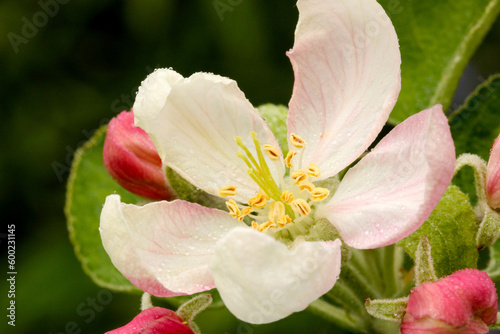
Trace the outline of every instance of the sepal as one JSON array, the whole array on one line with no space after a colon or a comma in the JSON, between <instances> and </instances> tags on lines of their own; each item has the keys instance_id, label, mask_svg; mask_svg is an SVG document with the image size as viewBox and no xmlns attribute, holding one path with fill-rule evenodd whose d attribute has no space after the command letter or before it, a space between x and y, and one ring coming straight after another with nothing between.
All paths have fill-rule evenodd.
<instances>
[{"instance_id":1,"label":"sepal","mask_svg":"<svg viewBox=\"0 0 500 334\"><path fill-rule=\"evenodd\" d=\"M434 269L433 260L431 254L431 247L428 240L427 236L423 235L420 240L415 253L415 265L414 269L415 277L415 283L417 286L425 282L432 282L438 280Z\"/></svg>"},{"instance_id":2,"label":"sepal","mask_svg":"<svg viewBox=\"0 0 500 334\"><path fill-rule=\"evenodd\" d=\"M491 246L496 242L500 235L500 215L495 211L487 208L482 221L479 227L478 233L476 238L478 247L480 249Z\"/></svg>"},{"instance_id":3,"label":"sepal","mask_svg":"<svg viewBox=\"0 0 500 334\"><path fill-rule=\"evenodd\" d=\"M396 322L401 322L404 316L408 301L409 297L405 297L397 299L384 299L372 300L368 298L365 303L365 307L368 313L374 317L385 320Z\"/></svg>"}]
</instances>

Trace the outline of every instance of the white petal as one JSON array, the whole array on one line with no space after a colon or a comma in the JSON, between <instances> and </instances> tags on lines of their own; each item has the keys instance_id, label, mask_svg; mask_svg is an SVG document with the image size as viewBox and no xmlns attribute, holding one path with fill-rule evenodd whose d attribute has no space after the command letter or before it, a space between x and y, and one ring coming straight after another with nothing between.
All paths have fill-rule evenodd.
<instances>
[{"instance_id":1,"label":"white petal","mask_svg":"<svg viewBox=\"0 0 500 334\"><path fill-rule=\"evenodd\" d=\"M455 149L446 117L440 104L430 109L425 110L409 118L395 128L368 154L354 167L347 172L331 201L317 211L318 216L327 218L338 230L344 241L349 245L356 248L376 248L394 243L414 232L428 217L444 193L451 180L455 165Z\"/></svg>"},{"instance_id":2,"label":"white petal","mask_svg":"<svg viewBox=\"0 0 500 334\"><path fill-rule=\"evenodd\" d=\"M262 144L278 145L270 129L237 86L236 82L226 78L206 73L197 73L186 79L163 74L172 70L161 70L153 73L144 81L140 89L133 109L137 119L137 124L149 134L156 146L164 164L172 168L188 181L215 196L221 187L230 184L236 185L241 196L252 197L259 188L247 173L248 166L235 154L242 149L236 144L234 136L241 136L245 145L255 154L255 149L250 132L255 131ZM174 78L168 84L164 77ZM271 162L270 166L275 175L274 166ZM163 104L156 102L165 100Z\"/></svg>"},{"instance_id":3,"label":"white petal","mask_svg":"<svg viewBox=\"0 0 500 334\"><path fill-rule=\"evenodd\" d=\"M171 202L154 202L141 207L133 205L121 203L119 195L109 195L106 200L101 215L100 232L104 247L116 268L135 285L145 291L157 296L170 296L196 293L214 288L213 280L208 267L214 253L215 243L232 228L242 225L225 212L178 200Z\"/></svg>"},{"instance_id":4,"label":"white petal","mask_svg":"<svg viewBox=\"0 0 500 334\"><path fill-rule=\"evenodd\" d=\"M341 263L340 240L325 242L300 242L292 251L286 246L267 235L249 228L237 228L230 232L218 242L210 268L216 285L225 304L234 315L243 321L256 324L268 323L284 318L292 313L304 310L308 305L331 289L338 278Z\"/></svg>"},{"instance_id":5,"label":"white petal","mask_svg":"<svg viewBox=\"0 0 500 334\"><path fill-rule=\"evenodd\" d=\"M400 92L400 55L397 37L393 26L383 9L375 0L300 0L298 4L299 12L299 22L296 30L294 47L288 54L291 60L295 74L295 83L288 118L288 131L303 137L307 143L305 152L303 166L315 161L321 169L321 178L330 177L345 168L364 152L376 137L387 120Z\"/></svg>"}]
</instances>

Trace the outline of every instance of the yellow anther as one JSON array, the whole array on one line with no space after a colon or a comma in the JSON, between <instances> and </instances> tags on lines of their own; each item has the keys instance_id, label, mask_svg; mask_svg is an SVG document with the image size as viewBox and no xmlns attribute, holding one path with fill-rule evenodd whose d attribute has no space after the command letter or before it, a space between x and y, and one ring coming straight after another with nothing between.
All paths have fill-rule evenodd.
<instances>
[{"instance_id":1,"label":"yellow anther","mask_svg":"<svg viewBox=\"0 0 500 334\"><path fill-rule=\"evenodd\" d=\"M243 208L237 218L239 220L237 221L242 221L244 218L246 216L254 211L252 207L247 207Z\"/></svg>"},{"instance_id":2,"label":"yellow anther","mask_svg":"<svg viewBox=\"0 0 500 334\"><path fill-rule=\"evenodd\" d=\"M302 170L296 170L292 172L291 176L294 181L294 183L298 184L302 181L304 181L307 177L306 173Z\"/></svg>"},{"instance_id":3,"label":"yellow anther","mask_svg":"<svg viewBox=\"0 0 500 334\"><path fill-rule=\"evenodd\" d=\"M291 208L292 206L293 210L299 213L303 216L307 216L311 211L311 209L308 203L303 199L299 199L301 198L294 200L291 204Z\"/></svg>"},{"instance_id":4,"label":"yellow anther","mask_svg":"<svg viewBox=\"0 0 500 334\"><path fill-rule=\"evenodd\" d=\"M291 192L287 191L284 191L280 197L283 202L287 204L289 204L294 200L294 196Z\"/></svg>"},{"instance_id":5,"label":"yellow anther","mask_svg":"<svg viewBox=\"0 0 500 334\"><path fill-rule=\"evenodd\" d=\"M315 185L311 182L307 180L302 180L304 181L299 182L299 184L298 184L301 191L306 190L311 193L315 188Z\"/></svg>"},{"instance_id":6,"label":"yellow anther","mask_svg":"<svg viewBox=\"0 0 500 334\"><path fill-rule=\"evenodd\" d=\"M279 217L277 221L277 225L280 227L284 227L287 223L288 224L292 222L292 220L288 215L284 215L284 216Z\"/></svg>"},{"instance_id":7,"label":"yellow anther","mask_svg":"<svg viewBox=\"0 0 500 334\"><path fill-rule=\"evenodd\" d=\"M329 190L324 188L318 188L320 187L316 188L311 192L313 201L321 201L325 199L329 194Z\"/></svg>"},{"instance_id":8,"label":"yellow anther","mask_svg":"<svg viewBox=\"0 0 500 334\"><path fill-rule=\"evenodd\" d=\"M257 222L253 221L252 220L251 227L252 228L253 228L257 230L259 230L259 226Z\"/></svg>"},{"instance_id":9,"label":"yellow anther","mask_svg":"<svg viewBox=\"0 0 500 334\"><path fill-rule=\"evenodd\" d=\"M290 151L289 151L286 157L284 163L285 161L285 166L289 168L293 167L293 165L291 161L292 159L298 152L292 150Z\"/></svg>"},{"instance_id":10,"label":"yellow anther","mask_svg":"<svg viewBox=\"0 0 500 334\"><path fill-rule=\"evenodd\" d=\"M248 205L251 207L259 209L265 207L266 203L266 199L263 194L259 192L258 194L253 197L248 201Z\"/></svg>"},{"instance_id":11,"label":"yellow anther","mask_svg":"<svg viewBox=\"0 0 500 334\"><path fill-rule=\"evenodd\" d=\"M236 190L236 186L231 184L220 188L219 192L219 196L224 197L230 196L234 196L237 192Z\"/></svg>"},{"instance_id":12,"label":"yellow anther","mask_svg":"<svg viewBox=\"0 0 500 334\"><path fill-rule=\"evenodd\" d=\"M285 208L283 203L275 201L276 202L271 202L270 205L268 217L271 221L274 221L285 214Z\"/></svg>"},{"instance_id":13,"label":"yellow anther","mask_svg":"<svg viewBox=\"0 0 500 334\"><path fill-rule=\"evenodd\" d=\"M264 145L263 148L264 153L273 161L274 161L278 160L281 154L280 150L273 146L269 145Z\"/></svg>"},{"instance_id":14,"label":"yellow anther","mask_svg":"<svg viewBox=\"0 0 500 334\"><path fill-rule=\"evenodd\" d=\"M310 163L307 168L307 174L312 177L319 177L321 174L318 165L314 163Z\"/></svg>"},{"instance_id":15,"label":"yellow anther","mask_svg":"<svg viewBox=\"0 0 500 334\"><path fill-rule=\"evenodd\" d=\"M299 149L304 147L306 143L305 144L305 140L301 137L293 133L290 136L290 143L297 148L299 148Z\"/></svg>"},{"instance_id":16,"label":"yellow anther","mask_svg":"<svg viewBox=\"0 0 500 334\"><path fill-rule=\"evenodd\" d=\"M267 231L270 228L276 228L276 224L275 223L271 221L266 221L268 222L263 223L258 226L258 229L263 232Z\"/></svg>"},{"instance_id":17,"label":"yellow anther","mask_svg":"<svg viewBox=\"0 0 500 334\"><path fill-rule=\"evenodd\" d=\"M235 201L234 200L230 200L226 202L226 205L229 211L230 215L234 218L238 219L241 213Z\"/></svg>"}]
</instances>

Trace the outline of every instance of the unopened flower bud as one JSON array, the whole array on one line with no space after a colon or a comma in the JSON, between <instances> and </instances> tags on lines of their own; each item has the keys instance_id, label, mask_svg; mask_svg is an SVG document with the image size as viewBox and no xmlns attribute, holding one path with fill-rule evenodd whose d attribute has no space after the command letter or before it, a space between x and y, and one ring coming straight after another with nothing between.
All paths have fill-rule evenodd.
<instances>
[{"instance_id":1,"label":"unopened flower bud","mask_svg":"<svg viewBox=\"0 0 500 334\"><path fill-rule=\"evenodd\" d=\"M486 180L486 192L488 200L489 205L494 209L500 208L500 135L495 141L493 145L487 167Z\"/></svg>"},{"instance_id":2,"label":"unopened flower bud","mask_svg":"<svg viewBox=\"0 0 500 334\"><path fill-rule=\"evenodd\" d=\"M495 324L497 319L497 296L494 284L486 273L475 269L464 269L436 281L423 283L414 289L410 295L401 327L401 334L428 333L488 333L488 325Z\"/></svg>"},{"instance_id":3,"label":"unopened flower bud","mask_svg":"<svg viewBox=\"0 0 500 334\"><path fill-rule=\"evenodd\" d=\"M175 193L171 188L162 169L162 162L152 141L146 132L140 128L134 125L134 116L132 112L123 111L116 117L111 120L108 126L103 151L103 160L105 168L114 180L124 188L138 195L152 199L159 200L170 200L175 197Z\"/></svg>"},{"instance_id":4,"label":"unopened flower bud","mask_svg":"<svg viewBox=\"0 0 500 334\"><path fill-rule=\"evenodd\" d=\"M155 333L178 334L195 334L174 311L158 307L153 307L145 310L135 317L131 322L124 326L106 333L107 334L136 334Z\"/></svg>"}]
</instances>

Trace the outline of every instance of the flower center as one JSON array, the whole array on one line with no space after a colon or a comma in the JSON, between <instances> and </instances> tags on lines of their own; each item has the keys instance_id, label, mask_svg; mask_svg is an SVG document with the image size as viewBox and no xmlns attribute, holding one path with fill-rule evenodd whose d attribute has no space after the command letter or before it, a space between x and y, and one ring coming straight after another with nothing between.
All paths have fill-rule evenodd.
<instances>
[{"instance_id":1,"label":"flower center","mask_svg":"<svg viewBox=\"0 0 500 334\"><path fill-rule=\"evenodd\" d=\"M243 151L238 152L237 156L243 160L248 167L247 171L250 176L259 187L259 192L252 197L244 199L247 203L238 203L232 198L225 203L232 217L241 222L246 217L251 218L251 227L262 232L287 229L294 235L296 230L291 223L297 223L304 220L311 212L315 204L324 200L329 194L329 190L315 186L311 180L320 177L321 173L318 166L314 163L309 164L306 169L302 169L302 154L306 143L303 138L295 134L290 134L290 142L298 151L291 150L284 159L279 149L271 145L261 145L256 133L251 132L256 151L256 158L243 143L241 137L235 137L236 142ZM219 195L223 197L235 196L238 192L235 185L226 185L219 190ZM277 175L273 176L265 158L265 154L276 166ZM294 168L293 158L299 153L298 169Z\"/></svg>"}]
</instances>

